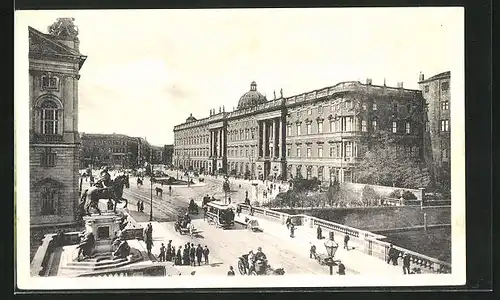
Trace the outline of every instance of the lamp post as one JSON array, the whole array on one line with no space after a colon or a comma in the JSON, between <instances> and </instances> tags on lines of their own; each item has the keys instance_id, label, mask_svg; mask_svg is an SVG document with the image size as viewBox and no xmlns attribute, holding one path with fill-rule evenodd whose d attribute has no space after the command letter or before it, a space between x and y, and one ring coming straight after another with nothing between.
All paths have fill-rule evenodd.
<instances>
[{"instance_id":1,"label":"lamp post","mask_svg":"<svg viewBox=\"0 0 500 300\"><path fill-rule=\"evenodd\" d=\"M151 198L150 209L150 218L149 220L150 222L153 221L153 167L152 163L150 163L150 193ZM150 150L150 162L153 162L152 161L152 153Z\"/></svg>"},{"instance_id":2,"label":"lamp post","mask_svg":"<svg viewBox=\"0 0 500 300\"><path fill-rule=\"evenodd\" d=\"M339 246L333 239L333 232L330 232L330 239L325 242L324 245L326 249L328 256L328 257L326 261L329 267L330 275L333 275L333 265L335 265L334 259L333 259L337 250Z\"/></svg>"}]
</instances>

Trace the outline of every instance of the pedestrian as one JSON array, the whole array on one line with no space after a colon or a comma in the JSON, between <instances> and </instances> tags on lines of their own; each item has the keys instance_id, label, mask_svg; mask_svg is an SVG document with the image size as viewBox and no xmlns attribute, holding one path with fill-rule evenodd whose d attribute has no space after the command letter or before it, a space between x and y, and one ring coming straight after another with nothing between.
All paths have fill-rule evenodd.
<instances>
[{"instance_id":1,"label":"pedestrian","mask_svg":"<svg viewBox=\"0 0 500 300\"><path fill-rule=\"evenodd\" d=\"M231 267L230 265L229 270L227 273L227 276L235 276L235 273L232 265Z\"/></svg>"},{"instance_id":2,"label":"pedestrian","mask_svg":"<svg viewBox=\"0 0 500 300\"><path fill-rule=\"evenodd\" d=\"M207 246L206 244L203 250L203 252L204 260L205 264L209 264L209 254L210 252Z\"/></svg>"},{"instance_id":3,"label":"pedestrian","mask_svg":"<svg viewBox=\"0 0 500 300\"><path fill-rule=\"evenodd\" d=\"M146 241L147 251L148 255L151 255L151 251L153 246L153 242L152 239L147 239Z\"/></svg>"},{"instance_id":4,"label":"pedestrian","mask_svg":"<svg viewBox=\"0 0 500 300\"><path fill-rule=\"evenodd\" d=\"M144 212L144 203L141 199L140 210L140 212Z\"/></svg>"},{"instance_id":5,"label":"pedestrian","mask_svg":"<svg viewBox=\"0 0 500 300\"><path fill-rule=\"evenodd\" d=\"M349 250L348 243L350 239L350 236L347 234L345 234L344 239L344 247L342 247L348 251Z\"/></svg>"},{"instance_id":6,"label":"pedestrian","mask_svg":"<svg viewBox=\"0 0 500 300\"><path fill-rule=\"evenodd\" d=\"M198 247L196 249L196 257L198 265L199 266L201 266L201 262L203 253L203 249L200 243L199 245L198 243Z\"/></svg>"},{"instance_id":7,"label":"pedestrian","mask_svg":"<svg viewBox=\"0 0 500 300\"><path fill-rule=\"evenodd\" d=\"M166 248L162 242L161 244L159 256L159 260L160 262L164 262L165 261L166 253Z\"/></svg>"},{"instance_id":8,"label":"pedestrian","mask_svg":"<svg viewBox=\"0 0 500 300\"><path fill-rule=\"evenodd\" d=\"M137 205L137 212L140 212L140 207L141 203L140 200L138 200Z\"/></svg>"},{"instance_id":9,"label":"pedestrian","mask_svg":"<svg viewBox=\"0 0 500 300\"><path fill-rule=\"evenodd\" d=\"M404 274L411 274L410 271L410 257L408 253L405 253L403 256L403 270Z\"/></svg>"},{"instance_id":10,"label":"pedestrian","mask_svg":"<svg viewBox=\"0 0 500 300\"><path fill-rule=\"evenodd\" d=\"M317 227L317 239L319 240L323 239L322 234L322 229L319 224Z\"/></svg>"},{"instance_id":11,"label":"pedestrian","mask_svg":"<svg viewBox=\"0 0 500 300\"><path fill-rule=\"evenodd\" d=\"M229 196L228 198L228 204L231 204L232 202L231 198Z\"/></svg>"},{"instance_id":12,"label":"pedestrian","mask_svg":"<svg viewBox=\"0 0 500 300\"><path fill-rule=\"evenodd\" d=\"M316 260L316 246L313 244L312 243L310 250L310 258L315 258Z\"/></svg>"},{"instance_id":13,"label":"pedestrian","mask_svg":"<svg viewBox=\"0 0 500 300\"><path fill-rule=\"evenodd\" d=\"M190 265L193 266L195 266L196 262L195 260L196 254L196 247L195 249L194 244L191 244L191 246L189 250L190 261Z\"/></svg>"},{"instance_id":14,"label":"pedestrian","mask_svg":"<svg viewBox=\"0 0 500 300\"><path fill-rule=\"evenodd\" d=\"M175 256L174 264L177 265L182 265L182 246L179 246L179 247ZM174 246L174 250L175 252L175 248Z\"/></svg>"},{"instance_id":15,"label":"pedestrian","mask_svg":"<svg viewBox=\"0 0 500 300\"><path fill-rule=\"evenodd\" d=\"M293 238L294 238L295 226L292 224L291 223L290 230L290 237Z\"/></svg>"},{"instance_id":16,"label":"pedestrian","mask_svg":"<svg viewBox=\"0 0 500 300\"><path fill-rule=\"evenodd\" d=\"M338 272L336 272L340 275L346 275L345 272L345 267L343 263L341 262L339 262L338 267Z\"/></svg>"},{"instance_id":17,"label":"pedestrian","mask_svg":"<svg viewBox=\"0 0 500 300\"><path fill-rule=\"evenodd\" d=\"M388 254L388 259L387 263L389 264L392 260L392 263L395 267L397 264L397 259L398 253L396 249L395 248L394 249L392 244L390 244Z\"/></svg>"},{"instance_id":18,"label":"pedestrian","mask_svg":"<svg viewBox=\"0 0 500 300\"><path fill-rule=\"evenodd\" d=\"M183 251L183 265L190 265L189 256L189 250L186 246Z\"/></svg>"}]
</instances>

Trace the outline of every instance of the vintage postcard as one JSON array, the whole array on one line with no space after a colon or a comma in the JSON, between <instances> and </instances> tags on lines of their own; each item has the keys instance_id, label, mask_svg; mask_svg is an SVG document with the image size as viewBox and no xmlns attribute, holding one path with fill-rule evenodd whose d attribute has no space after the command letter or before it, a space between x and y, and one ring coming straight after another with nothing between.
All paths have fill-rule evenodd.
<instances>
[{"instance_id":1,"label":"vintage postcard","mask_svg":"<svg viewBox=\"0 0 500 300\"><path fill-rule=\"evenodd\" d=\"M311 287L462 285L465 281L464 9L450 7L436 8L345 8L275 9L16 11L15 16L15 221L17 286L21 289L57 290L170 288Z\"/></svg>"}]
</instances>

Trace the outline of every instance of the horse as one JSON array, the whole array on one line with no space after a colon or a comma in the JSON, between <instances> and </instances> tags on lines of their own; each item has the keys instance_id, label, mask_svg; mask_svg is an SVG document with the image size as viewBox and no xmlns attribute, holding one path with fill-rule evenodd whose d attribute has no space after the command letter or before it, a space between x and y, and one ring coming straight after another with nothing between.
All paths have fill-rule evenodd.
<instances>
[{"instance_id":1,"label":"horse","mask_svg":"<svg viewBox=\"0 0 500 300\"><path fill-rule=\"evenodd\" d=\"M128 200L123 197L123 191L124 187L129 188L129 181L127 175L120 175L115 178L111 183L110 188L98 189L89 190L88 194L90 201L86 208L87 215L90 215L89 208L93 208L96 209L100 216L101 212L98 207L98 203L100 199L110 199L114 200L114 206L113 210L116 214L117 203L121 203L121 200L125 200L125 204L122 208L126 208L128 204Z\"/></svg>"},{"instance_id":2,"label":"horse","mask_svg":"<svg viewBox=\"0 0 500 300\"><path fill-rule=\"evenodd\" d=\"M158 187L155 187L156 196L160 195L162 198L163 189Z\"/></svg>"}]
</instances>

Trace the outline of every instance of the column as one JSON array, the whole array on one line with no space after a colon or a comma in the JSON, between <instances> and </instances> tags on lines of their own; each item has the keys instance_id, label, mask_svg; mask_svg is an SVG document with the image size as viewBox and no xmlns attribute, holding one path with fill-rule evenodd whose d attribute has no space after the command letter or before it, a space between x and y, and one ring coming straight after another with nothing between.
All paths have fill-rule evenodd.
<instances>
[{"instance_id":1,"label":"column","mask_svg":"<svg viewBox=\"0 0 500 300\"><path fill-rule=\"evenodd\" d=\"M219 140L218 155L220 157L222 157L222 131L220 130L218 130Z\"/></svg>"},{"instance_id":2,"label":"column","mask_svg":"<svg viewBox=\"0 0 500 300\"><path fill-rule=\"evenodd\" d=\"M210 131L209 146L209 156L212 156L213 154L212 150L213 138L212 131Z\"/></svg>"},{"instance_id":3,"label":"column","mask_svg":"<svg viewBox=\"0 0 500 300\"><path fill-rule=\"evenodd\" d=\"M265 126L265 156L271 156L269 149L270 137L270 129L269 124L267 124L268 121L266 120L264 124L265 124L266 128Z\"/></svg>"},{"instance_id":4,"label":"column","mask_svg":"<svg viewBox=\"0 0 500 300\"><path fill-rule=\"evenodd\" d=\"M221 155L222 157L226 155L225 150L225 137L224 130L222 127L221 132Z\"/></svg>"},{"instance_id":5,"label":"column","mask_svg":"<svg viewBox=\"0 0 500 300\"><path fill-rule=\"evenodd\" d=\"M279 126L279 131L278 144L279 148L278 153L278 157L282 158L286 155L283 154L283 147L284 143L283 138L283 121L281 117L278 118Z\"/></svg>"},{"instance_id":6,"label":"column","mask_svg":"<svg viewBox=\"0 0 500 300\"><path fill-rule=\"evenodd\" d=\"M262 121L262 157L265 157L266 155L266 125L265 121Z\"/></svg>"}]
</instances>

